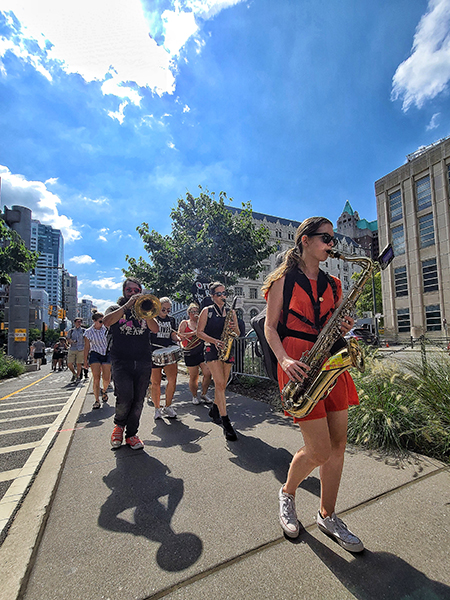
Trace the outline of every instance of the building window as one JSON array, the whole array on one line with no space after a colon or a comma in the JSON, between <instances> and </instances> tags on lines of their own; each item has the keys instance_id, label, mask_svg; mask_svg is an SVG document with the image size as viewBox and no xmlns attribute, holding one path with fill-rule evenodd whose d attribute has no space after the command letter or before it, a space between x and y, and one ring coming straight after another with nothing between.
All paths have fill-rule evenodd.
<instances>
[{"instance_id":1,"label":"building window","mask_svg":"<svg viewBox=\"0 0 450 600\"><path fill-rule=\"evenodd\" d=\"M397 313L398 333L405 333L409 332L411 327L410 320L410 315L409 308L402 309L397 309Z\"/></svg>"},{"instance_id":2,"label":"building window","mask_svg":"<svg viewBox=\"0 0 450 600\"><path fill-rule=\"evenodd\" d=\"M430 177L426 176L416 181L417 210L419 211L431 206L431 192Z\"/></svg>"},{"instance_id":3,"label":"building window","mask_svg":"<svg viewBox=\"0 0 450 600\"><path fill-rule=\"evenodd\" d=\"M426 325L427 331L441 331L441 323L440 304L436 305L425 306L426 320Z\"/></svg>"},{"instance_id":4,"label":"building window","mask_svg":"<svg viewBox=\"0 0 450 600\"><path fill-rule=\"evenodd\" d=\"M396 297L404 296L408 296L407 275L406 266L402 266L394 269L395 293Z\"/></svg>"},{"instance_id":5,"label":"building window","mask_svg":"<svg viewBox=\"0 0 450 600\"><path fill-rule=\"evenodd\" d=\"M244 292L243 287L237 286L235 286L234 290L235 296L242 297L244 297Z\"/></svg>"},{"instance_id":6,"label":"building window","mask_svg":"<svg viewBox=\"0 0 450 600\"><path fill-rule=\"evenodd\" d=\"M405 242L403 224L392 229L392 240L394 251L394 256L398 256L405 253Z\"/></svg>"},{"instance_id":7,"label":"building window","mask_svg":"<svg viewBox=\"0 0 450 600\"><path fill-rule=\"evenodd\" d=\"M257 288L250 287L250 299L256 299L258 296L258 292Z\"/></svg>"},{"instance_id":8,"label":"building window","mask_svg":"<svg viewBox=\"0 0 450 600\"><path fill-rule=\"evenodd\" d=\"M425 215L419 219L419 225L420 247L424 248L435 244L434 236L434 232L433 217L432 213L428 213L430 214Z\"/></svg>"},{"instance_id":9,"label":"building window","mask_svg":"<svg viewBox=\"0 0 450 600\"><path fill-rule=\"evenodd\" d=\"M436 258L424 261L422 261L422 267L423 285L424 293L434 291L438 291L438 280Z\"/></svg>"},{"instance_id":10,"label":"building window","mask_svg":"<svg viewBox=\"0 0 450 600\"><path fill-rule=\"evenodd\" d=\"M391 216L391 222L397 221L397 220L401 219L403 215L402 212L401 191L399 190L389 195L389 200Z\"/></svg>"}]
</instances>

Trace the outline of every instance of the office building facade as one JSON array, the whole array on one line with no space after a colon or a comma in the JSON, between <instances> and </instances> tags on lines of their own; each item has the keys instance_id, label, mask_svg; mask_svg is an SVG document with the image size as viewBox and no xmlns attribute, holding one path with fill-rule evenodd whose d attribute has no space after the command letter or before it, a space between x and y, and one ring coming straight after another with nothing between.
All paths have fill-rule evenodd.
<instances>
[{"instance_id":1,"label":"office building facade","mask_svg":"<svg viewBox=\"0 0 450 600\"><path fill-rule=\"evenodd\" d=\"M447 323L450 313L450 220L449 194L450 174L450 137L423 148L407 157L407 163L375 182L379 231L380 248L384 248L388 243L392 244L395 258L382 274L383 306L386 336L402 340L422 336L447 336Z\"/></svg>"}]
</instances>

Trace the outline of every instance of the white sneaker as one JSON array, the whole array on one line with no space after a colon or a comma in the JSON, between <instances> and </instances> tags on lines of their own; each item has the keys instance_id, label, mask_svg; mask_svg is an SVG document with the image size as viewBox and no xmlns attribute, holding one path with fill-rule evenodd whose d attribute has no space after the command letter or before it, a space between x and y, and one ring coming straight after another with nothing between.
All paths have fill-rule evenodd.
<instances>
[{"instance_id":1,"label":"white sneaker","mask_svg":"<svg viewBox=\"0 0 450 600\"><path fill-rule=\"evenodd\" d=\"M345 523L333 512L331 517L322 518L319 510L316 521L318 528L327 535L336 540L339 545L348 551L357 553L364 551L364 546L361 540L349 530Z\"/></svg>"},{"instance_id":2,"label":"white sneaker","mask_svg":"<svg viewBox=\"0 0 450 600\"><path fill-rule=\"evenodd\" d=\"M155 410L154 417L155 420L160 419L162 419L162 413L160 408L156 408Z\"/></svg>"},{"instance_id":3,"label":"white sneaker","mask_svg":"<svg viewBox=\"0 0 450 600\"><path fill-rule=\"evenodd\" d=\"M164 410L165 413L168 418L176 418L177 416L177 414L175 410L172 406L166 406Z\"/></svg>"},{"instance_id":4,"label":"white sneaker","mask_svg":"<svg viewBox=\"0 0 450 600\"><path fill-rule=\"evenodd\" d=\"M281 526L288 537L295 538L299 535L299 524L296 512L295 503L295 499L293 495L288 494L283 491L283 485L279 492L279 518Z\"/></svg>"},{"instance_id":5,"label":"white sneaker","mask_svg":"<svg viewBox=\"0 0 450 600\"><path fill-rule=\"evenodd\" d=\"M206 404L210 404L214 401L212 399L205 394L203 394L202 393L201 398Z\"/></svg>"},{"instance_id":6,"label":"white sneaker","mask_svg":"<svg viewBox=\"0 0 450 600\"><path fill-rule=\"evenodd\" d=\"M192 399L192 403L195 405L199 405L200 403L200 401L198 397L197 396L193 396Z\"/></svg>"}]
</instances>

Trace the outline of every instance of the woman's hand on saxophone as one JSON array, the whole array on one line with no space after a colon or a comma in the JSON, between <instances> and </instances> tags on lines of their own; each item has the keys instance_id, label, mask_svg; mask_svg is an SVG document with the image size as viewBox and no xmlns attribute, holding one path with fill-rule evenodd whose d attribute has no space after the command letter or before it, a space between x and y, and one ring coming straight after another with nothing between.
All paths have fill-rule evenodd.
<instances>
[{"instance_id":1,"label":"woman's hand on saxophone","mask_svg":"<svg viewBox=\"0 0 450 600\"><path fill-rule=\"evenodd\" d=\"M287 356L280 361L280 365L285 373L288 375L291 381L301 381L308 376L309 366L299 360L295 360Z\"/></svg>"},{"instance_id":2,"label":"woman's hand on saxophone","mask_svg":"<svg viewBox=\"0 0 450 600\"><path fill-rule=\"evenodd\" d=\"M342 318L340 325L340 328L343 335L347 334L354 326L355 322L353 318L351 316L347 315Z\"/></svg>"}]
</instances>

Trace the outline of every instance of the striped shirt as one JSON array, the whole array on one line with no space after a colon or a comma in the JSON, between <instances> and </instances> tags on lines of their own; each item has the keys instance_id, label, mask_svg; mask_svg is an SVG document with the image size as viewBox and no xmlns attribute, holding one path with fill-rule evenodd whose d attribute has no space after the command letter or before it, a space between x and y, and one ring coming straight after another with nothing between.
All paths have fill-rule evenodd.
<instances>
[{"instance_id":1,"label":"striped shirt","mask_svg":"<svg viewBox=\"0 0 450 600\"><path fill-rule=\"evenodd\" d=\"M95 329L94 325L85 331L85 336L90 342L90 349L102 355L106 355L107 345L107 336L108 330L104 325L99 329Z\"/></svg>"}]
</instances>

